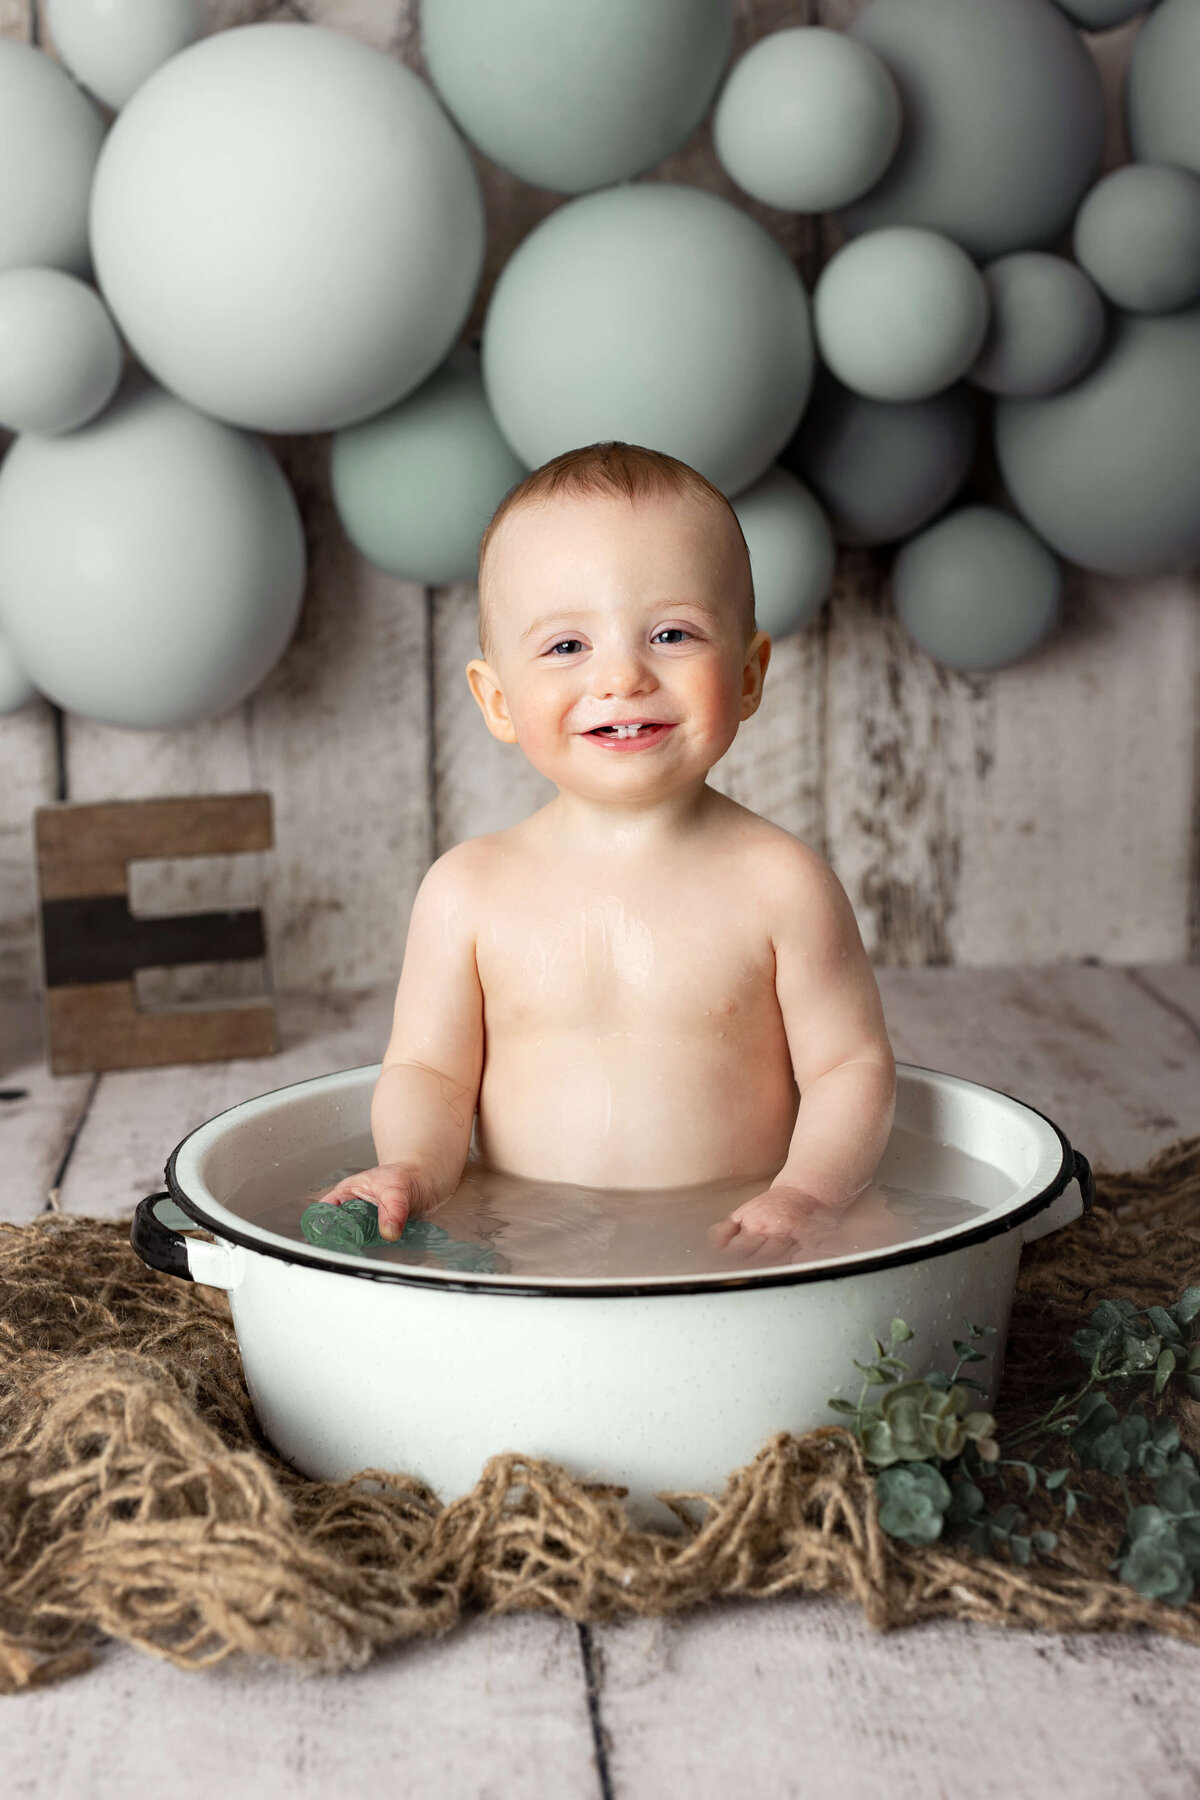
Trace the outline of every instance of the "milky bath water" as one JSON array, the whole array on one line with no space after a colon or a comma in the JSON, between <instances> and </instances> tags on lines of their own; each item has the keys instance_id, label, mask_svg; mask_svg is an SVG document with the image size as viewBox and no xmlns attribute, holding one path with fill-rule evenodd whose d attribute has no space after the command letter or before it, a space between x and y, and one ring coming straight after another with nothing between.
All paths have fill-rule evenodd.
<instances>
[{"instance_id":1,"label":"milky bath water","mask_svg":"<svg viewBox=\"0 0 1200 1800\"><path fill-rule=\"evenodd\" d=\"M376 1244L359 1253L371 1261L407 1267L552 1280L704 1276L878 1252L963 1225L1003 1204L1014 1192L1011 1180L1000 1170L955 1148L896 1126L876 1181L810 1239L783 1255L765 1248L748 1255L734 1241L722 1251L709 1241L709 1230L744 1201L770 1187L773 1170L735 1182L722 1180L673 1188L602 1189L536 1180L490 1167L473 1149L455 1193L410 1226L402 1241ZM249 1223L304 1244L300 1215L343 1177L376 1162L372 1142L367 1135L268 1163L228 1195L226 1204Z\"/></svg>"}]
</instances>

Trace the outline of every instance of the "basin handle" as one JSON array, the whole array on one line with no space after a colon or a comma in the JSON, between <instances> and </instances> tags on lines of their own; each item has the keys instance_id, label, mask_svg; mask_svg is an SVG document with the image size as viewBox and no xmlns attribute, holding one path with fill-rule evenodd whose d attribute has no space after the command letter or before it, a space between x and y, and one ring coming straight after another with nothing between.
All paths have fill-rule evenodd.
<instances>
[{"instance_id":1,"label":"basin handle","mask_svg":"<svg viewBox=\"0 0 1200 1800\"><path fill-rule=\"evenodd\" d=\"M144 1263L160 1272L205 1285L229 1289L236 1286L240 1276L231 1250L220 1244L186 1237L180 1230L160 1216L158 1208L168 1208L180 1218L187 1218L176 1206L170 1194L158 1191L140 1201L135 1211L130 1232L131 1246Z\"/></svg>"},{"instance_id":2,"label":"basin handle","mask_svg":"<svg viewBox=\"0 0 1200 1800\"><path fill-rule=\"evenodd\" d=\"M1063 1191L1045 1208L1027 1221L1022 1231L1022 1242L1028 1244L1073 1221L1082 1215L1093 1210L1096 1193L1093 1173L1086 1157L1080 1151L1072 1149L1073 1164L1072 1175Z\"/></svg>"}]
</instances>

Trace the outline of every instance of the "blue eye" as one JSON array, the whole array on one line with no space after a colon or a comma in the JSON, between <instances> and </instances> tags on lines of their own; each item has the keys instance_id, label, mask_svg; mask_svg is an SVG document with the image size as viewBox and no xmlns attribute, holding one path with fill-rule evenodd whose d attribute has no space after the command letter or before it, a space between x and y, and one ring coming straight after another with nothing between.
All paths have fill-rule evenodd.
<instances>
[{"instance_id":1,"label":"blue eye","mask_svg":"<svg viewBox=\"0 0 1200 1800\"><path fill-rule=\"evenodd\" d=\"M668 627L655 634L651 641L655 641L659 638L673 634L680 639L689 638L694 635L685 628L679 627ZM565 638L549 647L547 654L553 657L557 657L559 651L566 646L580 646L583 641L575 638Z\"/></svg>"}]
</instances>

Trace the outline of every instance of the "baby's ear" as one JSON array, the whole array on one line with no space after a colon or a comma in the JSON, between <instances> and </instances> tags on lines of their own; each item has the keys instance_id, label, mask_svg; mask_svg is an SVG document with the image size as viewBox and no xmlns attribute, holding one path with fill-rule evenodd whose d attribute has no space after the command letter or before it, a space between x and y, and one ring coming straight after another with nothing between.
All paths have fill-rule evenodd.
<instances>
[{"instance_id":1,"label":"baby's ear","mask_svg":"<svg viewBox=\"0 0 1200 1800\"><path fill-rule=\"evenodd\" d=\"M517 742L517 735L511 721L499 679L489 664L482 659L473 659L466 667L466 677L472 693L481 710L489 732L500 741L511 744Z\"/></svg>"}]
</instances>

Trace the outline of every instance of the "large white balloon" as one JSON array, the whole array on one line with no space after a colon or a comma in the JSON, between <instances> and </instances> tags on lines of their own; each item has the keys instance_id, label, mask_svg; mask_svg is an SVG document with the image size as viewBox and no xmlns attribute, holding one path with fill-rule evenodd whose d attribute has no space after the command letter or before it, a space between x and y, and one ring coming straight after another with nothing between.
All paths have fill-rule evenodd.
<instances>
[{"instance_id":1,"label":"large white balloon","mask_svg":"<svg viewBox=\"0 0 1200 1800\"><path fill-rule=\"evenodd\" d=\"M204 0L92 0L46 0L46 18L55 48L72 75L113 110L119 110L154 70L201 35L204 28Z\"/></svg>"},{"instance_id":2,"label":"large white balloon","mask_svg":"<svg viewBox=\"0 0 1200 1800\"><path fill-rule=\"evenodd\" d=\"M115 394L123 369L122 346L111 320L94 289L75 277L54 269L30 267L0 272L0 426L15 432L56 433L73 430L96 416Z\"/></svg>"},{"instance_id":3,"label":"large white balloon","mask_svg":"<svg viewBox=\"0 0 1200 1800\"><path fill-rule=\"evenodd\" d=\"M346 34L278 21L217 32L176 55L145 82L115 121L97 167L91 215L93 253L100 287L133 351L162 384L187 401L227 422L276 433L309 433L339 428L382 411L416 388L444 358L469 313L482 265L485 225L479 185L468 152L427 85L398 61Z\"/></svg>"},{"instance_id":4,"label":"large white balloon","mask_svg":"<svg viewBox=\"0 0 1200 1800\"><path fill-rule=\"evenodd\" d=\"M66 709L112 725L146 728L178 727L230 709L260 683L284 651L298 618L305 578L304 535L296 502L277 463L259 441L206 417L152 386L135 370L110 408L93 424L61 437L26 436L16 439L0 469L0 626L34 685Z\"/></svg>"},{"instance_id":5,"label":"large white balloon","mask_svg":"<svg viewBox=\"0 0 1200 1800\"><path fill-rule=\"evenodd\" d=\"M56 61L37 49L0 37L0 271L29 264L51 266L82 274L90 272L87 221L89 193L105 130L101 114Z\"/></svg>"}]
</instances>

